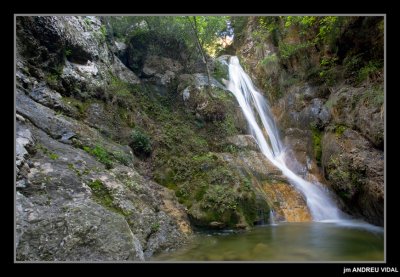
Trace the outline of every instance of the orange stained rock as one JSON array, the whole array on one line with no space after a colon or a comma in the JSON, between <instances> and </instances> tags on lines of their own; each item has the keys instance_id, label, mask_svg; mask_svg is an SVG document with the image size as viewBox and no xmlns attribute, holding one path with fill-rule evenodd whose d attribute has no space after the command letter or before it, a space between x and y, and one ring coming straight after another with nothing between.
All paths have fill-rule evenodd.
<instances>
[{"instance_id":1,"label":"orange stained rock","mask_svg":"<svg viewBox=\"0 0 400 277\"><path fill-rule=\"evenodd\" d=\"M277 216L277 221L298 222L308 222L312 220L312 218L306 203L302 195L291 185L287 183L281 182L277 183L273 183L265 182L262 186L264 191L266 194Z\"/></svg>"}]
</instances>

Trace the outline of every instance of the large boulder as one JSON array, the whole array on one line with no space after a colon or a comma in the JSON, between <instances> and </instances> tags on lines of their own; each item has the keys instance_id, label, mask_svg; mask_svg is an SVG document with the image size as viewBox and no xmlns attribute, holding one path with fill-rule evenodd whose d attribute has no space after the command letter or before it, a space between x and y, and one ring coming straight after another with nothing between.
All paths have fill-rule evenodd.
<instances>
[{"instance_id":1,"label":"large boulder","mask_svg":"<svg viewBox=\"0 0 400 277\"><path fill-rule=\"evenodd\" d=\"M53 205L45 206L34 204L34 199L26 197L17 191L16 199L17 203L16 211L17 227L17 260L22 261L107 261L130 260L143 261L144 257L142 247L139 241L130 229L123 216L116 214L89 200L84 199L67 202L62 205Z\"/></svg>"},{"instance_id":2,"label":"large boulder","mask_svg":"<svg viewBox=\"0 0 400 277\"><path fill-rule=\"evenodd\" d=\"M171 249L184 243L191 231L189 223L182 208L168 190L154 183L147 181L132 168L116 164L112 170L108 171L102 161L83 150L54 140L41 130L33 126L28 122L25 126L36 139L36 151L29 156L30 170L23 178L25 185L18 187L17 208L17 260L61 260L65 261L130 260L143 260L162 250Z\"/></svg>"},{"instance_id":3,"label":"large boulder","mask_svg":"<svg viewBox=\"0 0 400 277\"><path fill-rule=\"evenodd\" d=\"M269 215L271 209L274 213L275 221L302 222L311 220L311 215L306 203L302 194L297 191L279 169L274 166L263 154L258 151L246 150L234 155L227 153L218 154L228 165L236 171L249 176L252 184L255 189L256 199L258 199L257 204L258 209L262 212L257 220L266 223L266 220L270 220ZM263 217L263 212L268 214Z\"/></svg>"},{"instance_id":4,"label":"large boulder","mask_svg":"<svg viewBox=\"0 0 400 277\"><path fill-rule=\"evenodd\" d=\"M280 99L272 108L272 113L276 116L278 125L281 129L292 128L309 129L311 125L315 126L322 129L328 125L331 120L330 110L325 106L326 99L321 97L326 97L326 90L322 88L318 88L307 84L303 85L297 85L290 88L283 98Z\"/></svg>"},{"instance_id":5,"label":"large boulder","mask_svg":"<svg viewBox=\"0 0 400 277\"><path fill-rule=\"evenodd\" d=\"M183 67L179 61L164 57L151 55L146 57L142 70L142 77L149 79L158 85L168 86L176 78L178 73L180 73L183 69Z\"/></svg>"},{"instance_id":6,"label":"large boulder","mask_svg":"<svg viewBox=\"0 0 400 277\"><path fill-rule=\"evenodd\" d=\"M200 120L211 121L223 121L229 115L233 115L235 127L246 133L247 128L247 124L240 107L237 102L232 93L214 78L212 76L209 83L207 75L202 73L196 73L194 74L183 74L178 77L179 84L177 88L179 94L182 98L184 104L188 111L196 115Z\"/></svg>"},{"instance_id":7,"label":"large boulder","mask_svg":"<svg viewBox=\"0 0 400 277\"><path fill-rule=\"evenodd\" d=\"M384 157L383 152L373 148L370 142L354 130L346 129L343 134L329 133L325 134L322 141L322 164L326 177L329 181L333 189L343 200L346 205L349 212L354 215L363 217L367 221L377 225L383 226L384 220Z\"/></svg>"}]
</instances>

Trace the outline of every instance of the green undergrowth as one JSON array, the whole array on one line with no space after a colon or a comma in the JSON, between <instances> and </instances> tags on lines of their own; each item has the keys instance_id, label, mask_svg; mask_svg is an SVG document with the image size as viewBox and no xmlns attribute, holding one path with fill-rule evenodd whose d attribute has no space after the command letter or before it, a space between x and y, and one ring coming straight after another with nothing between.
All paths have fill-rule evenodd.
<instances>
[{"instance_id":1,"label":"green undergrowth","mask_svg":"<svg viewBox=\"0 0 400 277\"><path fill-rule=\"evenodd\" d=\"M100 162L104 164L107 169L109 169L113 168L114 164L117 162L127 166L129 165L131 161L127 155L121 151L111 151L107 149L102 145L101 144L97 144L93 147L89 146L83 146L82 149L88 153L94 156Z\"/></svg>"},{"instance_id":2,"label":"green undergrowth","mask_svg":"<svg viewBox=\"0 0 400 277\"><path fill-rule=\"evenodd\" d=\"M200 215L196 219L195 224L206 225L213 221L222 222L225 226L233 227L238 223L252 225L257 219L257 209L256 198L249 178L231 167L214 153L223 152L237 153L241 149L223 149L224 141L226 137L241 133L235 124L235 116L232 103L232 97L225 95L223 91L214 92L216 104L210 105L210 116L199 117L193 112L185 107L180 95L176 94L176 89L170 88L166 91L159 90L149 85L131 85L114 78L111 83L105 101L107 107L113 106L122 124L126 124L132 131L125 140L126 145L130 145L135 155L140 157L144 153L142 163L147 165L137 169L144 175L148 175L151 168L151 176L158 183L175 191L178 200L190 210L194 206L198 207ZM99 143L92 146L81 146L85 151L94 156L108 168L113 167L118 159ZM111 201L109 196L98 189L102 194L102 200L107 207ZM100 187L96 183L91 186Z\"/></svg>"}]
</instances>

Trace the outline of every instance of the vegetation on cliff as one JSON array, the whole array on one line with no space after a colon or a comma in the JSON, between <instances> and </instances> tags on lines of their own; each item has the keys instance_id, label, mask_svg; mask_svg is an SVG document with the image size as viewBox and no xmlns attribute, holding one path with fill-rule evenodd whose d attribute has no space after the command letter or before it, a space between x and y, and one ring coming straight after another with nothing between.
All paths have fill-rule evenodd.
<instances>
[{"instance_id":1,"label":"vegetation on cliff","mask_svg":"<svg viewBox=\"0 0 400 277\"><path fill-rule=\"evenodd\" d=\"M234 97L223 85L229 77L226 62L229 57L221 54L236 54L272 104L272 111L291 157L300 163L292 168L297 174L327 182L343 201L345 210L379 225L383 225L383 156L384 142L383 17L300 16L248 17L222 16L143 16L128 17L62 16L25 16L16 19L16 80L17 260L144 260L159 252L173 249L185 243L194 228L231 229L248 229L257 224L267 222L272 208L279 220L296 221L310 221L310 215L303 197L291 186L281 172L261 154L253 138L247 135L246 121ZM234 43L229 47L223 47L233 35Z\"/></svg>"},{"instance_id":2,"label":"vegetation on cliff","mask_svg":"<svg viewBox=\"0 0 400 277\"><path fill-rule=\"evenodd\" d=\"M261 16L259 17L231 17L236 39L229 52L235 52L239 57L272 104L272 108L282 134L288 142L295 141L292 137L296 132L288 131L294 128L310 131L310 135L305 137L305 144L313 145L305 154L303 148L293 145L294 152L298 160L306 161L310 157L319 167L324 182L328 182L344 201L346 210L356 215L364 214L365 219L379 225L383 225L383 165L379 159L383 159L384 137L384 17L380 16ZM345 161L336 159L334 164L328 162L328 152L332 153L331 143L324 138L333 138L328 134L334 134L341 139L346 130L356 131L347 142L354 146L353 154L361 150L366 156L362 159L366 170L363 174L374 180L372 185L363 178L356 177L357 182L339 180L334 168L339 167L345 176L359 176L359 172L345 165ZM334 153L340 155L345 153L348 145L334 148ZM343 182L357 193L343 194ZM357 146L357 141L367 138L368 146ZM370 163L380 164L378 172L376 167L371 167ZM376 155L366 155L367 151L376 152ZM356 160L355 154L348 158ZM373 201L373 205L365 204Z\"/></svg>"}]
</instances>

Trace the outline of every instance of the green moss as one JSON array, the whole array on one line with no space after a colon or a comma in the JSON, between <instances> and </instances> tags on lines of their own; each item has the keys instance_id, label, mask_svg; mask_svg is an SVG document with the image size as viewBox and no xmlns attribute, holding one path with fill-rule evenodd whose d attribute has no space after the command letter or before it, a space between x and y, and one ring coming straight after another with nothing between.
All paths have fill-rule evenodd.
<instances>
[{"instance_id":1,"label":"green moss","mask_svg":"<svg viewBox=\"0 0 400 277\"><path fill-rule=\"evenodd\" d=\"M121 151L116 151L112 152L112 157L116 160L122 164L126 166L130 165L132 161L128 155Z\"/></svg>"},{"instance_id":2,"label":"green moss","mask_svg":"<svg viewBox=\"0 0 400 277\"><path fill-rule=\"evenodd\" d=\"M133 128L135 125L134 120L134 116L133 112L129 109L125 107L119 107L117 108L118 114L121 120L125 122L129 127Z\"/></svg>"},{"instance_id":3,"label":"green moss","mask_svg":"<svg viewBox=\"0 0 400 277\"><path fill-rule=\"evenodd\" d=\"M72 50L70 49L65 49L64 52L65 57L70 57L72 54Z\"/></svg>"},{"instance_id":4,"label":"green moss","mask_svg":"<svg viewBox=\"0 0 400 277\"><path fill-rule=\"evenodd\" d=\"M107 89L108 89L108 91L115 95L120 96L127 96L131 95L131 86L129 83L125 82L118 78L114 76L111 77L111 82Z\"/></svg>"},{"instance_id":5,"label":"green moss","mask_svg":"<svg viewBox=\"0 0 400 277\"><path fill-rule=\"evenodd\" d=\"M312 142L313 146L314 156L316 159L318 165L321 166L322 148L321 142L322 138L322 132L314 125L311 126L312 136Z\"/></svg>"},{"instance_id":6,"label":"green moss","mask_svg":"<svg viewBox=\"0 0 400 277\"><path fill-rule=\"evenodd\" d=\"M320 78L326 85L330 86L334 85L337 81L339 72L337 67L338 57L334 56L331 56L327 57L323 57L320 62L319 73L318 73Z\"/></svg>"},{"instance_id":7,"label":"green moss","mask_svg":"<svg viewBox=\"0 0 400 277\"><path fill-rule=\"evenodd\" d=\"M49 67L48 70L49 70L45 76L45 79L48 85L52 88L56 88L60 80L60 76L62 75L63 67L64 66L62 62L54 67Z\"/></svg>"},{"instance_id":8,"label":"green moss","mask_svg":"<svg viewBox=\"0 0 400 277\"><path fill-rule=\"evenodd\" d=\"M157 232L160 228L160 223L158 222L156 222L152 224L151 227L151 233L153 233Z\"/></svg>"},{"instance_id":9,"label":"green moss","mask_svg":"<svg viewBox=\"0 0 400 277\"><path fill-rule=\"evenodd\" d=\"M84 115L87 109L93 102L91 101L87 101L83 102L73 97L63 97L62 100L64 103L72 107L74 107L78 110L79 114L79 117L84 117Z\"/></svg>"},{"instance_id":10,"label":"green moss","mask_svg":"<svg viewBox=\"0 0 400 277\"><path fill-rule=\"evenodd\" d=\"M226 152L234 154L235 154L242 150L241 149L235 145L229 144L227 144L223 146L222 152Z\"/></svg>"},{"instance_id":11,"label":"green moss","mask_svg":"<svg viewBox=\"0 0 400 277\"><path fill-rule=\"evenodd\" d=\"M96 157L97 160L105 165L107 169L111 169L113 165L112 158L111 160L111 155L107 152L105 148L99 144L98 144L93 148L92 148L88 146L83 146L83 150L92 155Z\"/></svg>"},{"instance_id":12,"label":"green moss","mask_svg":"<svg viewBox=\"0 0 400 277\"><path fill-rule=\"evenodd\" d=\"M57 85L58 84L59 76L60 75L54 74L48 74L45 78L47 83L51 86L53 87Z\"/></svg>"},{"instance_id":13,"label":"green moss","mask_svg":"<svg viewBox=\"0 0 400 277\"><path fill-rule=\"evenodd\" d=\"M202 208L207 209L213 210L219 213L223 213L228 210L236 210L238 204L237 202L235 193L228 187L223 186L219 185L212 185L207 191L204 196L204 200L202 204Z\"/></svg>"},{"instance_id":14,"label":"green moss","mask_svg":"<svg viewBox=\"0 0 400 277\"><path fill-rule=\"evenodd\" d=\"M53 152L44 146L40 143L38 143L35 145L35 149L38 151L40 151L48 157L53 160L57 160L59 157L59 155Z\"/></svg>"},{"instance_id":15,"label":"green moss","mask_svg":"<svg viewBox=\"0 0 400 277\"><path fill-rule=\"evenodd\" d=\"M92 190L94 197L94 199L100 204L108 209L112 211L120 214L124 216L128 216L130 214L117 206L113 203L114 200L108 189L103 183L101 180L97 179L87 184Z\"/></svg>"},{"instance_id":16,"label":"green moss","mask_svg":"<svg viewBox=\"0 0 400 277\"><path fill-rule=\"evenodd\" d=\"M335 128L335 133L337 136L341 136L348 127L344 125L336 125Z\"/></svg>"},{"instance_id":17,"label":"green moss","mask_svg":"<svg viewBox=\"0 0 400 277\"><path fill-rule=\"evenodd\" d=\"M350 193L346 191L339 191L337 192L340 197L344 199L351 199L351 197L352 197Z\"/></svg>"},{"instance_id":18,"label":"green moss","mask_svg":"<svg viewBox=\"0 0 400 277\"><path fill-rule=\"evenodd\" d=\"M77 175L77 176L81 177L80 176L86 175L90 173L90 170L87 168L83 169L82 171L75 167L74 164L70 163L68 163L68 168L72 171L74 171Z\"/></svg>"},{"instance_id":19,"label":"green moss","mask_svg":"<svg viewBox=\"0 0 400 277\"><path fill-rule=\"evenodd\" d=\"M54 153L50 153L52 154L49 154L49 157L53 160L57 160L59 157L60 156Z\"/></svg>"},{"instance_id":20,"label":"green moss","mask_svg":"<svg viewBox=\"0 0 400 277\"><path fill-rule=\"evenodd\" d=\"M329 174L330 179L334 180L335 182L339 182L343 183L343 185L351 183L350 180L350 175L349 171L343 169L348 167L342 162L337 158L339 157L331 156L329 160L328 166Z\"/></svg>"},{"instance_id":21,"label":"green moss","mask_svg":"<svg viewBox=\"0 0 400 277\"><path fill-rule=\"evenodd\" d=\"M90 26L91 22L92 21L88 18L86 18L85 17L84 22L87 26Z\"/></svg>"},{"instance_id":22,"label":"green moss","mask_svg":"<svg viewBox=\"0 0 400 277\"><path fill-rule=\"evenodd\" d=\"M232 114L231 113L227 113L223 121L214 121L212 125L208 126L208 131L218 138L219 136L222 140L229 136L239 133L238 129L236 128L234 118Z\"/></svg>"}]
</instances>

